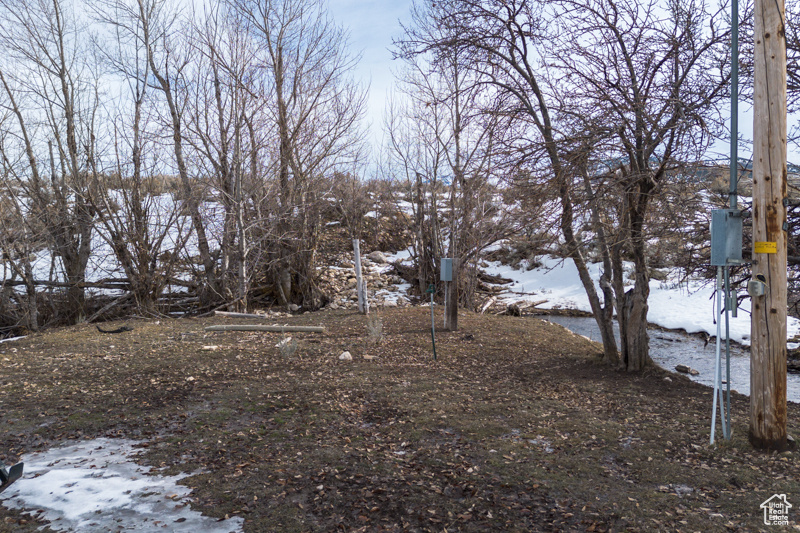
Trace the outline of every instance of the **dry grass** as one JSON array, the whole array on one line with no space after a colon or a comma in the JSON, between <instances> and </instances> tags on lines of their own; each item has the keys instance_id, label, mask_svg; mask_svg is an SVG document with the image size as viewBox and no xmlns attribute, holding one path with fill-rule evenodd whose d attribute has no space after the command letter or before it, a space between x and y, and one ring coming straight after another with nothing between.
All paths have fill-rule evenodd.
<instances>
[{"instance_id":1,"label":"dry grass","mask_svg":"<svg viewBox=\"0 0 800 533\"><path fill-rule=\"evenodd\" d=\"M329 531L333 530L486 531L755 531L763 528L759 504L774 493L787 493L790 503L800 504L798 456L755 453L746 441L748 398L734 397L734 440L713 447L708 444L711 395L707 388L656 369L637 375L618 373L597 361L598 346L557 326L534 319L463 314L460 332L437 332L438 363L432 362L428 308L382 310L382 343L371 343L367 317L348 312L326 312L295 317L292 324L324 324L326 334L294 334L298 350L284 358L276 346L281 334L205 333L202 327L220 319L137 322L133 333L101 335L91 326L67 328L0 346L0 379L3 408L2 442L6 460L69 440L109 436L149 441L143 460L170 473L205 471L182 481L194 488L195 508L210 516L241 515L247 531ZM37 526L14 511L0 509L0 531L35 531ZM789 405L790 433L797 433L798 406ZM337 360L344 349L354 354L352 363Z\"/></svg>"}]
</instances>

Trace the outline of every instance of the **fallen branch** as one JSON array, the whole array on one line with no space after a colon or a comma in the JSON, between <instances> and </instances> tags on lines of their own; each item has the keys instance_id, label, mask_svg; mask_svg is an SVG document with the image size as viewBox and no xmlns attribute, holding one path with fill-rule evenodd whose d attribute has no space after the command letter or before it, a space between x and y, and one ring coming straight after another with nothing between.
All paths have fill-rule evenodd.
<instances>
[{"instance_id":1,"label":"fallen branch","mask_svg":"<svg viewBox=\"0 0 800 533\"><path fill-rule=\"evenodd\" d=\"M324 333L324 327L318 326L290 326L268 325L216 325L205 327L205 331L217 332L232 331L248 331L271 332L305 332Z\"/></svg>"},{"instance_id":2,"label":"fallen branch","mask_svg":"<svg viewBox=\"0 0 800 533\"><path fill-rule=\"evenodd\" d=\"M545 300L541 300L533 302L532 302L525 307L537 307L537 306L548 302L550 300L546 299L543 299Z\"/></svg>"},{"instance_id":3,"label":"fallen branch","mask_svg":"<svg viewBox=\"0 0 800 533\"><path fill-rule=\"evenodd\" d=\"M499 275L492 275L482 271L478 272L478 279L485 283L495 284L499 284L503 285L513 283L513 279L505 278Z\"/></svg>"},{"instance_id":4,"label":"fallen branch","mask_svg":"<svg viewBox=\"0 0 800 533\"><path fill-rule=\"evenodd\" d=\"M491 297L484 303L480 309L480 314L484 314L486 310L496 302L496 297Z\"/></svg>"},{"instance_id":5,"label":"fallen branch","mask_svg":"<svg viewBox=\"0 0 800 533\"><path fill-rule=\"evenodd\" d=\"M132 294L130 293L126 293L107 304L87 319L87 322L90 323L97 319L102 315L114 307L122 303L131 298Z\"/></svg>"},{"instance_id":6,"label":"fallen branch","mask_svg":"<svg viewBox=\"0 0 800 533\"><path fill-rule=\"evenodd\" d=\"M227 301L215 307L207 312L198 315L198 317L205 317L215 315L217 311L223 308L226 308L236 303L240 302L242 298L238 298L232 301Z\"/></svg>"},{"instance_id":7,"label":"fallen branch","mask_svg":"<svg viewBox=\"0 0 800 533\"><path fill-rule=\"evenodd\" d=\"M70 288L74 287L88 289L92 288L96 289L119 290L130 290L130 283L126 280L118 280L113 279L109 280L103 280L95 282L87 282L89 281L75 283L38 280L32 282L33 285L53 288ZM26 282L19 280L5 280L0 283L0 288L22 286L26 285Z\"/></svg>"}]
</instances>

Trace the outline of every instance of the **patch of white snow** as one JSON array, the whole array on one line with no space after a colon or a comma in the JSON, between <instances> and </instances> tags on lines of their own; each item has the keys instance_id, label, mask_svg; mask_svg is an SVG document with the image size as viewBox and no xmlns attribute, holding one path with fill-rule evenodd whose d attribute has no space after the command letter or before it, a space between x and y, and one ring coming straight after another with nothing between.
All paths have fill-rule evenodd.
<instances>
[{"instance_id":1,"label":"patch of white snow","mask_svg":"<svg viewBox=\"0 0 800 533\"><path fill-rule=\"evenodd\" d=\"M24 476L3 493L0 500L5 507L20 509L40 519L50 521L49 527L55 531L78 531L88 533L114 531L162 531L194 533L237 533L242 531L243 520L237 517L222 521L204 516L190 508L190 489L176 483L185 476L169 476L149 475L149 468L135 464L133 457L139 452L134 441L101 438L96 440L79 442L42 452L28 454L22 457L25 467Z\"/></svg>"}]
</instances>

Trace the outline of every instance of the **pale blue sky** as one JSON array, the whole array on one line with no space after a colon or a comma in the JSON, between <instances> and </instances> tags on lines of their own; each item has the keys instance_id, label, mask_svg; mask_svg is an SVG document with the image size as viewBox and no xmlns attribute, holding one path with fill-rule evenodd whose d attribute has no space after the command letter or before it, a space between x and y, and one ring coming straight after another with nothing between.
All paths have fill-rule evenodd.
<instances>
[{"instance_id":1,"label":"pale blue sky","mask_svg":"<svg viewBox=\"0 0 800 533\"><path fill-rule=\"evenodd\" d=\"M368 121L372 123L370 134L373 146L377 148L380 139L383 113L387 96L393 85L392 69L397 69L396 61L392 61L391 56L392 39L402 36L402 29L399 21L408 22L412 0L329 0L329 12L335 20L349 31L351 46L354 52L360 52L362 57L355 74L358 80L370 85L368 105Z\"/></svg>"},{"instance_id":2,"label":"pale blue sky","mask_svg":"<svg viewBox=\"0 0 800 533\"><path fill-rule=\"evenodd\" d=\"M412 0L329 0L329 10L334 19L350 32L350 43L354 52L360 52L362 57L355 73L357 80L370 84L367 119L371 124L370 139L374 148L378 147L381 136L382 118L387 97L394 83L392 70L398 68L397 62L391 59L392 40L403 36L400 21L409 22ZM739 127L746 137L750 137L752 130L752 113L748 104L740 103ZM729 153L728 140L721 140L716 143L707 157L727 157ZM789 146L789 161L800 162L800 154L797 147ZM750 153L749 147L740 146L739 157L748 157ZM794 117L790 117L790 125L795 123Z\"/></svg>"}]
</instances>

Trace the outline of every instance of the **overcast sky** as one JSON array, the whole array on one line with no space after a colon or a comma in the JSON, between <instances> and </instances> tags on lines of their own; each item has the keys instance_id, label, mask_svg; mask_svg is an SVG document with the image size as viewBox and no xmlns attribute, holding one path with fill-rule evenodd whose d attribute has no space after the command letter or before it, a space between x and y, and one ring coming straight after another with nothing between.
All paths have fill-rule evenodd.
<instances>
[{"instance_id":1,"label":"overcast sky","mask_svg":"<svg viewBox=\"0 0 800 533\"><path fill-rule=\"evenodd\" d=\"M409 22L412 0L329 0L329 10L334 19L350 32L350 43L354 52L361 52L362 58L355 73L358 80L370 84L368 107L368 120L371 124L370 136L373 147L377 148L380 143L383 112L387 96L393 84L392 70L398 68L397 62L391 59L392 40L402 36L401 22ZM753 117L749 105L740 102L739 128L746 137L751 138ZM707 158L726 158L729 154L729 141L722 140L715 143ZM789 160L800 164L800 150L795 146L789 146ZM739 146L739 157L750 157L749 146ZM789 118L790 127L797 122L793 116Z\"/></svg>"},{"instance_id":2,"label":"overcast sky","mask_svg":"<svg viewBox=\"0 0 800 533\"><path fill-rule=\"evenodd\" d=\"M412 0L329 0L329 10L332 17L350 33L350 43L354 52L363 54L355 75L359 80L370 85L368 108L368 119L371 123L372 146L377 147L381 134L381 124L385 102L393 83L392 69L397 69L396 62L391 59L392 38L399 38L403 32L399 21L408 22Z\"/></svg>"}]
</instances>

